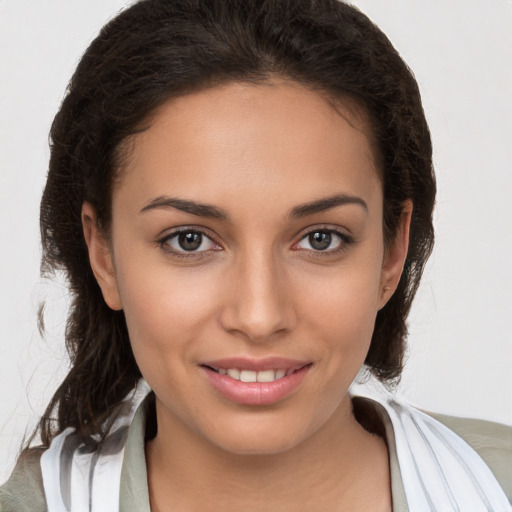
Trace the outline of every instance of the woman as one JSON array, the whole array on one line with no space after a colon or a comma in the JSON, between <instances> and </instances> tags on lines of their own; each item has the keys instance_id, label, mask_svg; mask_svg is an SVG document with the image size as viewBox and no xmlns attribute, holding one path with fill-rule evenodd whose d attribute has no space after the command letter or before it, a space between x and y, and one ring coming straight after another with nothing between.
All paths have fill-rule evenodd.
<instances>
[{"instance_id":1,"label":"woman","mask_svg":"<svg viewBox=\"0 0 512 512\"><path fill-rule=\"evenodd\" d=\"M40 214L46 268L66 270L74 300L68 321L67 338L74 364L39 424L43 448L26 451L1 495L2 510L232 510L243 507L249 510L511 510L505 493L511 452L502 453L511 430L498 425L467 422L462 429L472 447L439 422L395 400L352 399L347 390L362 366L386 384L400 377L407 315L433 242L432 213L435 192L430 139L415 81L385 36L359 11L336 1L143 1L136 4L108 24L84 55L51 130L52 156ZM480 447L483 437L494 439L491 447ZM450 427L460 428L455 420L443 419ZM148 395L142 376L152 389Z\"/></svg>"}]
</instances>

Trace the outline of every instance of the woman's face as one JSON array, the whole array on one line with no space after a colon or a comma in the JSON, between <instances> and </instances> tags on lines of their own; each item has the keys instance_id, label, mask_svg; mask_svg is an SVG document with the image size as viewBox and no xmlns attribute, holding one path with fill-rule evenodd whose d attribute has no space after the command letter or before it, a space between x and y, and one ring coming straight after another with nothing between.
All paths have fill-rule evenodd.
<instances>
[{"instance_id":1,"label":"woman's face","mask_svg":"<svg viewBox=\"0 0 512 512\"><path fill-rule=\"evenodd\" d=\"M109 307L124 310L134 355L144 377L156 393L159 430L180 429L228 451L239 453L277 453L297 445L336 422L350 420L351 410L347 389L360 369L368 350L377 313L396 286L407 247L406 225L391 251L384 251L382 221L383 195L371 145L361 118L342 106L337 111L318 95L295 84L274 82L260 85L232 84L170 100L151 118L148 129L134 138L113 197L113 215L110 245L102 244L98 232L86 233L94 269ZM86 204L83 216L93 215Z\"/></svg>"}]
</instances>

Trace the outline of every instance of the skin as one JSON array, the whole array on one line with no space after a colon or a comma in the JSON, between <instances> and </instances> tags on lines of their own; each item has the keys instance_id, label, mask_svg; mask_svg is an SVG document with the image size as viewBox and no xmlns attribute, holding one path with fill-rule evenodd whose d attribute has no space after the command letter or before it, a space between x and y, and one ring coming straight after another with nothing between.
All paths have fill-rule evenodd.
<instances>
[{"instance_id":1,"label":"skin","mask_svg":"<svg viewBox=\"0 0 512 512\"><path fill-rule=\"evenodd\" d=\"M348 389L367 355L376 315L396 288L406 257L411 206L407 202L396 238L385 250L382 231L383 188L361 111L341 102L336 109L319 95L291 82L272 82L256 85L234 83L174 99L163 105L151 118L148 129L132 138L128 156L113 196L113 219L108 241L97 228L94 208L84 203L83 222L92 267L109 307L124 310L134 354L142 373L156 394L158 434L146 447L152 511L180 510L184 511L227 510L366 510L392 510L387 450L383 440L365 431L354 418ZM205 378L201 362L235 356L254 358L278 356L311 362L311 368L299 386L277 404L252 406L236 404L218 393ZM164 196L214 206L228 218L199 215L161 204ZM301 205L341 195L359 200L300 216L290 214ZM174 235L176 228L200 230L207 235L199 251L185 252ZM312 246L309 232L331 232L331 244L325 251Z\"/></svg>"}]
</instances>

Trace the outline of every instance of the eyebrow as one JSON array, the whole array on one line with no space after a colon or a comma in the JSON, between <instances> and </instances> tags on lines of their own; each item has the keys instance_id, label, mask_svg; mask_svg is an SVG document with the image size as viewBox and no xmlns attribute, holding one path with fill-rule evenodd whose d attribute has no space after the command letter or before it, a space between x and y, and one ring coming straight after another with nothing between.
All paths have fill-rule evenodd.
<instances>
[{"instance_id":1,"label":"eyebrow","mask_svg":"<svg viewBox=\"0 0 512 512\"><path fill-rule=\"evenodd\" d=\"M198 202L166 196L160 196L153 199L139 211L142 213L157 209L176 209L193 215L221 220L228 220L229 216L226 211L215 206ZM340 194L323 198L294 207L287 215L292 218L301 218L328 210L336 207L353 204L361 206L365 211L369 211L367 204L361 197L344 194Z\"/></svg>"},{"instance_id":2,"label":"eyebrow","mask_svg":"<svg viewBox=\"0 0 512 512\"><path fill-rule=\"evenodd\" d=\"M355 204L361 206L367 213L368 209L367 203L361 197L344 194L339 194L317 200L294 207L291 211L289 216L293 218L300 218L326 211L339 206Z\"/></svg>"},{"instance_id":3,"label":"eyebrow","mask_svg":"<svg viewBox=\"0 0 512 512\"><path fill-rule=\"evenodd\" d=\"M213 205L204 204L189 200L187 200L165 196L160 196L153 199L145 206L140 210L140 214L155 209L164 209L173 208L193 215L223 220L228 220L228 215L226 211Z\"/></svg>"}]
</instances>

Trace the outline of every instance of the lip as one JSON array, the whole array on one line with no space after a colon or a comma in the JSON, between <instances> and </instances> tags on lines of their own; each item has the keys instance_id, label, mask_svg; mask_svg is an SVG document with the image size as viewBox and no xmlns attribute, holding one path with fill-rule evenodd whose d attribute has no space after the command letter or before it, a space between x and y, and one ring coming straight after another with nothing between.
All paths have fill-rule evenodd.
<instances>
[{"instance_id":1,"label":"lip","mask_svg":"<svg viewBox=\"0 0 512 512\"><path fill-rule=\"evenodd\" d=\"M241 370L263 371L269 369L274 369L297 370L311 362L279 357L269 357L261 359L257 359L241 357L232 357L215 360L201 362L201 366L208 366L216 369L221 368L229 369L230 368L237 368Z\"/></svg>"},{"instance_id":2,"label":"lip","mask_svg":"<svg viewBox=\"0 0 512 512\"><path fill-rule=\"evenodd\" d=\"M243 405L269 405L281 401L298 388L312 367L312 363L308 361L301 361L276 357L255 360L235 357L203 362L200 368L210 384L217 392L230 401ZM226 369L235 368L242 370L262 371L269 369L277 369L292 370L294 372L272 382L252 382L248 383L233 379L227 375L222 375L211 368L222 368Z\"/></svg>"}]
</instances>

